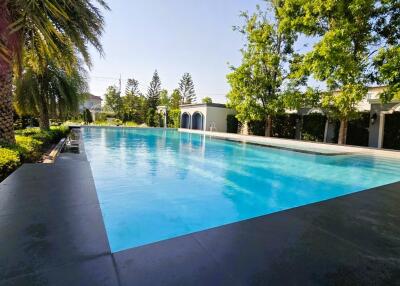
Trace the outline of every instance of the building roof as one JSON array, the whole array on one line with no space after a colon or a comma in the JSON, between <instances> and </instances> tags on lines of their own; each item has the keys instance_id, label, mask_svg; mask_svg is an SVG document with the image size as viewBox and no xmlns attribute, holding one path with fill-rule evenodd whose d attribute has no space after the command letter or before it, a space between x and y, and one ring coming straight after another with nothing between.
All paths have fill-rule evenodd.
<instances>
[{"instance_id":1,"label":"building roof","mask_svg":"<svg viewBox=\"0 0 400 286\"><path fill-rule=\"evenodd\" d=\"M90 94L89 97L90 100L98 100L102 101L102 98L100 96L96 96L92 94Z\"/></svg>"},{"instance_id":2,"label":"building roof","mask_svg":"<svg viewBox=\"0 0 400 286\"><path fill-rule=\"evenodd\" d=\"M180 105L181 108L190 107L198 107L202 106L207 107L205 106L212 107L227 108L225 104L215 103L194 103L192 104L184 104Z\"/></svg>"}]
</instances>

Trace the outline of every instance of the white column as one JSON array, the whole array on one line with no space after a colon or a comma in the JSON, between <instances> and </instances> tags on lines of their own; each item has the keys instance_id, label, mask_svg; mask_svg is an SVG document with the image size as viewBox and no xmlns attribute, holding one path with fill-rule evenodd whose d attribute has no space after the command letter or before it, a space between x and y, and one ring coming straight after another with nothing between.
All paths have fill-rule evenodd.
<instances>
[{"instance_id":1,"label":"white column","mask_svg":"<svg viewBox=\"0 0 400 286\"><path fill-rule=\"evenodd\" d=\"M324 141L326 144L327 140L328 132L329 122L328 118L327 117L325 125L324 137Z\"/></svg>"},{"instance_id":2,"label":"white column","mask_svg":"<svg viewBox=\"0 0 400 286\"><path fill-rule=\"evenodd\" d=\"M379 124L378 141L378 148L382 148L383 144L384 135L385 119L385 113L382 113L381 111L380 116Z\"/></svg>"}]
</instances>

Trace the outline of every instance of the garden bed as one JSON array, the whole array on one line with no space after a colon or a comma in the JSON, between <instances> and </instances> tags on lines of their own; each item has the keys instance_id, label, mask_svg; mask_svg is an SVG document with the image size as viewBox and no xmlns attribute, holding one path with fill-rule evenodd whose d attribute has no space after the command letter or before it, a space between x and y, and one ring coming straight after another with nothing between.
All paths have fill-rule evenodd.
<instances>
[{"instance_id":1,"label":"garden bed","mask_svg":"<svg viewBox=\"0 0 400 286\"><path fill-rule=\"evenodd\" d=\"M61 139L66 137L69 131L69 128L65 126L54 126L48 131L42 131L38 128L29 128L15 131L16 144L10 145L11 144L0 143L0 181L3 180L23 163L34 163L40 161L44 153L54 144L58 143Z\"/></svg>"}]
</instances>

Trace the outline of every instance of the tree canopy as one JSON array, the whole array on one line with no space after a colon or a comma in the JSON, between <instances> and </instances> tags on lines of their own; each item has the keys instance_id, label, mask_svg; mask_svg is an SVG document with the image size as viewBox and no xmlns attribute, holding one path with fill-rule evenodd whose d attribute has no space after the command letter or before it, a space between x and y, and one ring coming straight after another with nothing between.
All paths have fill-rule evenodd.
<instances>
[{"instance_id":1,"label":"tree canopy","mask_svg":"<svg viewBox=\"0 0 400 286\"><path fill-rule=\"evenodd\" d=\"M26 62L30 69L37 73L41 69L45 69L49 60L57 66L67 69L71 67L70 62L72 55L78 52L89 66L90 65L89 44L102 53L102 47L99 39L103 31L104 21L100 8L109 9L104 0L93 1L89 0L67 0L63 1L55 0L33 0L29 1L23 0L15 0L11 1L1 1L0 6L0 139L14 144L12 94L13 63L17 66L17 75L22 73L23 66Z\"/></svg>"},{"instance_id":2,"label":"tree canopy","mask_svg":"<svg viewBox=\"0 0 400 286\"><path fill-rule=\"evenodd\" d=\"M244 27L237 27L235 28L246 36L246 44L242 51L242 62L240 66L236 67L232 67L232 72L227 77L232 90L227 94L228 101L228 105L237 111L237 118L242 122L254 120L265 120L265 136L271 136L272 116L283 110L282 90L284 81L288 78L289 72L287 68L293 54L293 44L296 36L288 29L279 29L281 19L278 13L278 8L282 5L282 1L267 1L267 11L263 11L260 6L257 6L257 12L252 15L246 13L242 13L245 23Z\"/></svg>"},{"instance_id":3,"label":"tree canopy","mask_svg":"<svg viewBox=\"0 0 400 286\"><path fill-rule=\"evenodd\" d=\"M181 80L180 79L179 87L180 95L181 93L182 104L187 104L194 103L196 100L196 95L194 87L194 84L191 75L188 73L184 73L184 74Z\"/></svg>"},{"instance_id":4,"label":"tree canopy","mask_svg":"<svg viewBox=\"0 0 400 286\"><path fill-rule=\"evenodd\" d=\"M393 64L387 64L389 57L392 61L393 48L384 48L374 60L375 55L382 43L397 43L398 35L393 30L393 23L397 23L399 7L393 8L394 1L354 0L285 0L279 10L282 20L279 27L283 30L292 30L310 37L318 39L312 50L304 54L300 67L296 74L303 76L311 75L316 79L326 83L327 91L320 94L321 98L319 104L327 110L333 116L341 120L338 143L345 144L348 122L356 113L357 104L366 96L368 83L378 82L391 85L393 81L392 75L385 72L393 68ZM393 88L389 87L387 97L393 96ZM374 62L378 72L373 72ZM393 31L393 35L388 31Z\"/></svg>"}]
</instances>

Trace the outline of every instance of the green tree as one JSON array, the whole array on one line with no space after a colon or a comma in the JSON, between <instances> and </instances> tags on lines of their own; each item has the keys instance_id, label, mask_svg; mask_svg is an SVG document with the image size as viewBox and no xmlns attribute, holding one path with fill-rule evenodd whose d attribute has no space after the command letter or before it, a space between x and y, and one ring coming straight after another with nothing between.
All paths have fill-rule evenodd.
<instances>
[{"instance_id":1,"label":"green tree","mask_svg":"<svg viewBox=\"0 0 400 286\"><path fill-rule=\"evenodd\" d=\"M251 16L246 13L241 13L245 20L245 26L235 28L246 36L247 42L246 46L242 50L242 64L238 67L232 67L233 72L226 76L231 87L231 89L227 96L229 106L236 110L239 121L244 122L254 120L265 120L265 136L272 136L272 117L283 110L283 94L282 87L289 74L288 66L293 52L292 47L296 36L288 29L279 29L281 19L278 15L278 9L283 1L267 1L267 12L261 10L260 6L257 6L257 12Z\"/></svg>"},{"instance_id":2,"label":"green tree","mask_svg":"<svg viewBox=\"0 0 400 286\"><path fill-rule=\"evenodd\" d=\"M98 7L90 0L61 1L57 0L32 0L28 2L24 0L0 1L0 17L1 21L0 28L0 139L11 143L15 142L13 127L12 100L12 90L13 64L22 65L23 54L30 59L30 68L35 68L37 63L39 67L46 66L42 63L50 58L54 61L67 65L65 54L71 50L65 47L72 45L82 55L86 62L90 64L90 58L88 50L88 43L92 44L98 51L103 52L99 39L103 29L104 23L102 15ZM108 9L104 1L98 0L97 3L102 7Z\"/></svg>"},{"instance_id":3,"label":"green tree","mask_svg":"<svg viewBox=\"0 0 400 286\"><path fill-rule=\"evenodd\" d=\"M77 66L74 72L67 73L52 62L49 61L44 72L39 72L29 67L25 69L16 84L15 96L14 101L18 113L39 116L40 129L44 130L48 130L50 125L49 117L58 118L77 113L79 108L80 98L84 96L88 89L84 71Z\"/></svg>"},{"instance_id":4,"label":"green tree","mask_svg":"<svg viewBox=\"0 0 400 286\"><path fill-rule=\"evenodd\" d=\"M196 100L196 96L195 92L194 85L191 75L188 73L184 73L184 74L181 80L180 79L179 87L180 95L181 93L182 104L190 104L195 102Z\"/></svg>"},{"instance_id":5,"label":"green tree","mask_svg":"<svg viewBox=\"0 0 400 286\"><path fill-rule=\"evenodd\" d=\"M387 86L385 90L381 95L382 102L390 102L393 98L400 99L400 76L399 72L400 68L400 6L397 0L386 0L384 1L379 1L375 6L376 9L375 14L376 16L373 22L374 24L374 31L380 40L379 48L373 60L374 71L371 79L379 84Z\"/></svg>"},{"instance_id":6,"label":"green tree","mask_svg":"<svg viewBox=\"0 0 400 286\"><path fill-rule=\"evenodd\" d=\"M211 97L205 97L202 99L202 103L212 103L212 101Z\"/></svg>"},{"instance_id":7,"label":"green tree","mask_svg":"<svg viewBox=\"0 0 400 286\"><path fill-rule=\"evenodd\" d=\"M157 122L158 122L157 109L160 99L161 87L161 83L157 70L154 73L148 89L147 96L147 107L146 121L147 125L152 126L156 126Z\"/></svg>"},{"instance_id":8,"label":"green tree","mask_svg":"<svg viewBox=\"0 0 400 286\"><path fill-rule=\"evenodd\" d=\"M125 91L125 96L122 97L123 113L123 120L126 121L130 120L139 123L143 123L145 120L145 98L141 93L139 89L139 82L132 78L133 79L128 79Z\"/></svg>"},{"instance_id":9,"label":"green tree","mask_svg":"<svg viewBox=\"0 0 400 286\"><path fill-rule=\"evenodd\" d=\"M160 95L160 99L159 104L165 106L169 106L170 102L169 96L168 95L168 91L164 89L162 91L161 89Z\"/></svg>"},{"instance_id":10,"label":"green tree","mask_svg":"<svg viewBox=\"0 0 400 286\"><path fill-rule=\"evenodd\" d=\"M109 86L106 91L105 96L105 108L110 110L111 111L120 119L121 119L123 112L123 102L120 93L117 88L116 86Z\"/></svg>"},{"instance_id":11,"label":"green tree","mask_svg":"<svg viewBox=\"0 0 400 286\"><path fill-rule=\"evenodd\" d=\"M126 88L125 91L125 95L131 94L138 95L140 94L139 85L139 81L133 78L131 78L127 80Z\"/></svg>"},{"instance_id":12,"label":"green tree","mask_svg":"<svg viewBox=\"0 0 400 286\"><path fill-rule=\"evenodd\" d=\"M83 117L85 124L89 124L93 122L93 118L91 113L89 109L85 108L87 109L84 109L83 113Z\"/></svg>"},{"instance_id":13,"label":"green tree","mask_svg":"<svg viewBox=\"0 0 400 286\"><path fill-rule=\"evenodd\" d=\"M367 91L366 85L370 82L370 73L372 57L375 48L378 43L379 37L374 31L374 22L378 14L377 5L385 1L362 0L286 0L280 12L282 17L281 28L294 30L302 33L307 36L316 38L317 42L311 51L305 54L302 63L299 73L303 75L312 75L315 79L325 82L327 86L327 92L320 93L321 97L319 103L334 117L340 119L340 126L338 144L346 144L348 121L356 115L357 105L366 95Z\"/></svg>"},{"instance_id":14,"label":"green tree","mask_svg":"<svg viewBox=\"0 0 400 286\"><path fill-rule=\"evenodd\" d=\"M170 99L170 109L178 109L179 111L179 107L182 101L181 93L180 93L179 89L175 89L172 93Z\"/></svg>"},{"instance_id":15,"label":"green tree","mask_svg":"<svg viewBox=\"0 0 400 286\"><path fill-rule=\"evenodd\" d=\"M385 102L390 102L393 98L400 99L400 48L397 44L397 46L390 46L385 48L381 48L378 53L374 60L374 64L376 69L374 77L377 83L388 87L385 90L381 95L381 99Z\"/></svg>"}]
</instances>

